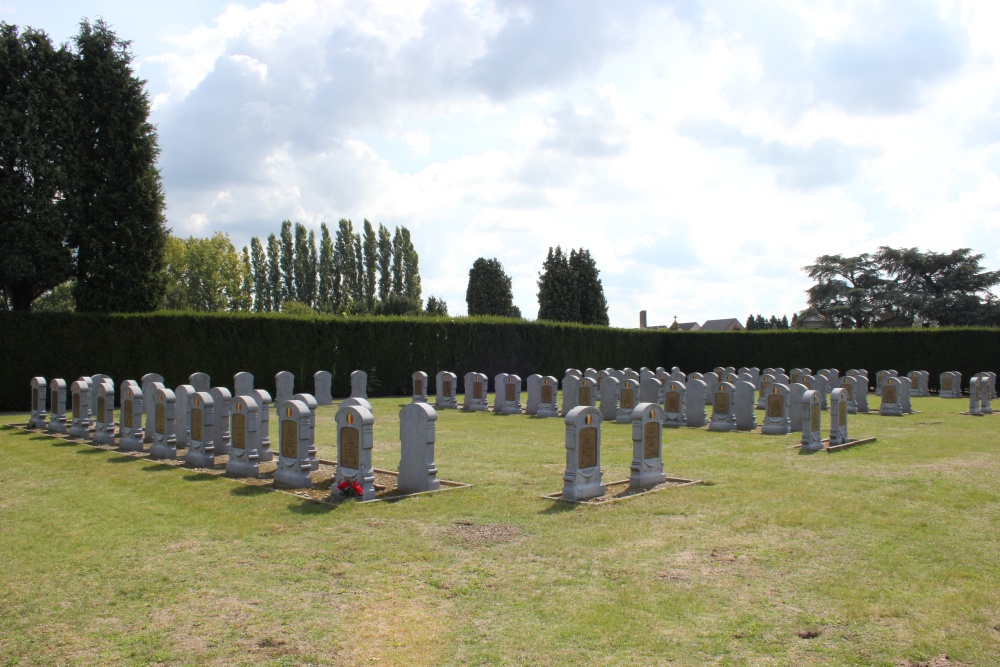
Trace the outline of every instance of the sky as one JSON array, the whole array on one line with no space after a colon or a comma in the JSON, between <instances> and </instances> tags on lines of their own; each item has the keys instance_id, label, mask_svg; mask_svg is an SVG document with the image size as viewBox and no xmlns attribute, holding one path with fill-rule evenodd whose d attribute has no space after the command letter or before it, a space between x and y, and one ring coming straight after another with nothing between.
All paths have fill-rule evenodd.
<instances>
[{"instance_id":1,"label":"sky","mask_svg":"<svg viewBox=\"0 0 1000 667\"><path fill-rule=\"evenodd\" d=\"M423 294L444 299L452 316L464 314L468 272L477 257L498 258L512 279L515 303L529 320L537 316L537 278L549 247L588 248L598 264L613 326L637 327L641 309L652 325L763 314L790 317L806 307L807 265L826 254L859 255L884 245L946 252L966 246L983 255L986 268L1000 269L1000 22L1000 1L719 0L536 0L215 2L211 0L140 3L117 0L0 0L0 21L45 30L57 44L72 38L82 18L102 18L132 46L136 75L145 80L161 150L159 161L172 234L186 236L227 232L237 248L278 231L284 218L317 230L342 218L409 228L419 255Z\"/></svg>"}]
</instances>

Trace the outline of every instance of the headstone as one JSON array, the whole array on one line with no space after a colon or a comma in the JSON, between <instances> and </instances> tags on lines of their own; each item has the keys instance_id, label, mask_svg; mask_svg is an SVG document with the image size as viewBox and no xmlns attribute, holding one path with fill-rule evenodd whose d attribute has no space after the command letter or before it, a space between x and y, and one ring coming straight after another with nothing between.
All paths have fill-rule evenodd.
<instances>
[{"instance_id":1,"label":"headstone","mask_svg":"<svg viewBox=\"0 0 1000 667\"><path fill-rule=\"evenodd\" d=\"M504 397L504 387L508 373L499 373L494 378L494 401L493 410L495 414L501 414Z\"/></svg>"},{"instance_id":2,"label":"headstone","mask_svg":"<svg viewBox=\"0 0 1000 667\"><path fill-rule=\"evenodd\" d=\"M840 378L840 388L844 390L846 395L846 400L847 412L850 414L856 414L858 410L857 402L855 397L856 385L857 382L855 377L848 375L846 375Z\"/></svg>"},{"instance_id":3,"label":"headstone","mask_svg":"<svg viewBox=\"0 0 1000 667\"><path fill-rule=\"evenodd\" d=\"M899 378L889 376L885 376L882 386L882 399L879 411L879 414L885 416L902 416L902 406L900 402L901 384Z\"/></svg>"},{"instance_id":4,"label":"headstone","mask_svg":"<svg viewBox=\"0 0 1000 667\"><path fill-rule=\"evenodd\" d=\"M251 477L256 479L259 475L260 451L260 433L259 408L253 397L249 395L240 395L233 400L231 412L231 425L230 430L231 436L229 456L226 465L226 473L231 476L240 478Z\"/></svg>"},{"instance_id":5,"label":"headstone","mask_svg":"<svg viewBox=\"0 0 1000 667\"><path fill-rule=\"evenodd\" d=\"M578 379L583 377L582 373L578 369L572 368L566 368L564 375L572 375Z\"/></svg>"},{"instance_id":6,"label":"headstone","mask_svg":"<svg viewBox=\"0 0 1000 667\"><path fill-rule=\"evenodd\" d=\"M635 382L637 387L640 386L641 378L639 373L630 369L625 369L624 375L626 380L627 379L631 380Z\"/></svg>"},{"instance_id":7,"label":"headstone","mask_svg":"<svg viewBox=\"0 0 1000 667\"><path fill-rule=\"evenodd\" d=\"M565 417L565 446L567 451L566 466L563 478L564 483L561 497L566 500L580 501L603 496L605 491L602 479L600 454L602 417L600 411L590 406L576 406Z\"/></svg>"},{"instance_id":8,"label":"headstone","mask_svg":"<svg viewBox=\"0 0 1000 667\"><path fill-rule=\"evenodd\" d=\"M128 380L123 383L120 399L120 422L119 449L126 451L144 451L142 424L142 419L144 412L143 396L140 385L132 380Z\"/></svg>"},{"instance_id":9,"label":"headstone","mask_svg":"<svg viewBox=\"0 0 1000 667\"><path fill-rule=\"evenodd\" d=\"M539 387L539 400L535 415L539 417L555 417L559 416L558 394L558 380L552 376L547 376L541 379L541 383Z\"/></svg>"},{"instance_id":10,"label":"headstone","mask_svg":"<svg viewBox=\"0 0 1000 667\"><path fill-rule=\"evenodd\" d=\"M332 382L333 376L330 371L321 370L314 373L314 395L318 404L322 406L332 405L333 401L332 394Z\"/></svg>"},{"instance_id":11,"label":"headstone","mask_svg":"<svg viewBox=\"0 0 1000 667\"><path fill-rule=\"evenodd\" d=\"M319 470L319 462L317 452L315 445L315 435L318 404L314 396L306 393L294 394L292 398L306 405L309 411L309 429L310 427L309 439L312 444L308 452L308 456L312 470Z\"/></svg>"},{"instance_id":12,"label":"headstone","mask_svg":"<svg viewBox=\"0 0 1000 667\"><path fill-rule=\"evenodd\" d=\"M975 416L982 416L979 397L980 393L980 375L973 375L969 381L969 414Z\"/></svg>"},{"instance_id":13,"label":"headstone","mask_svg":"<svg viewBox=\"0 0 1000 667\"><path fill-rule=\"evenodd\" d=\"M426 403L428 394L428 376L426 372L422 371L416 371L411 376L411 385L412 389L411 396L411 403Z\"/></svg>"},{"instance_id":14,"label":"headstone","mask_svg":"<svg viewBox=\"0 0 1000 667\"><path fill-rule=\"evenodd\" d=\"M631 423L632 416L632 412L639 401L640 388L637 381L628 379L619 386L618 408L615 422L620 423Z\"/></svg>"},{"instance_id":15,"label":"headstone","mask_svg":"<svg viewBox=\"0 0 1000 667\"><path fill-rule=\"evenodd\" d=\"M768 390L771 384L775 382L775 376L771 374L765 374L760 380L758 384L759 393L757 402L755 408L761 410L766 410L767 397L769 394Z\"/></svg>"},{"instance_id":16,"label":"headstone","mask_svg":"<svg viewBox=\"0 0 1000 667\"><path fill-rule=\"evenodd\" d=\"M275 376L275 384L276 388L275 403L280 404L290 399L294 394L294 374L288 371L280 371Z\"/></svg>"},{"instance_id":17,"label":"headstone","mask_svg":"<svg viewBox=\"0 0 1000 667\"><path fill-rule=\"evenodd\" d=\"M979 374L980 380L979 394L980 404L980 411L984 414L993 414L991 403L993 396L993 385L994 379L989 372L984 372Z\"/></svg>"},{"instance_id":18,"label":"headstone","mask_svg":"<svg viewBox=\"0 0 1000 667\"><path fill-rule=\"evenodd\" d=\"M47 427L47 431L51 433L67 433L66 403L67 399L67 386L65 380L60 378L55 378L49 384L49 390L51 399L50 404L50 418Z\"/></svg>"},{"instance_id":19,"label":"headstone","mask_svg":"<svg viewBox=\"0 0 1000 667\"><path fill-rule=\"evenodd\" d=\"M291 488L310 488L312 484L311 478L312 466L309 454L314 445L310 438L312 432L310 411L307 405L299 400L289 399L277 404L277 412L279 423L279 443L277 467L274 474L275 485Z\"/></svg>"},{"instance_id":20,"label":"headstone","mask_svg":"<svg viewBox=\"0 0 1000 667\"><path fill-rule=\"evenodd\" d=\"M671 372L670 377L670 381L675 382L680 382L686 384L688 379L684 373L680 369L675 367Z\"/></svg>"},{"instance_id":21,"label":"headstone","mask_svg":"<svg viewBox=\"0 0 1000 667\"><path fill-rule=\"evenodd\" d=\"M350 379L351 381L351 397L368 399L367 385L368 383L368 376L366 372L361 370L356 370L351 373Z\"/></svg>"},{"instance_id":22,"label":"headstone","mask_svg":"<svg viewBox=\"0 0 1000 667\"><path fill-rule=\"evenodd\" d=\"M904 377L897 377L900 386L899 399L900 407L903 414L913 414L911 399L912 383L908 377L902 376Z\"/></svg>"},{"instance_id":23,"label":"headstone","mask_svg":"<svg viewBox=\"0 0 1000 667\"><path fill-rule=\"evenodd\" d=\"M640 401L659 404L662 402L662 391L663 385L652 373L640 382Z\"/></svg>"},{"instance_id":24,"label":"headstone","mask_svg":"<svg viewBox=\"0 0 1000 667\"><path fill-rule=\"evenodd\" d=\"M470 372L465 375L465 389L464 402L463 406L466 411L484 411L488 410L488 394L487 377L483 373Z\"/></svg>"},{"instance_id":25,"label":"headstone","mask_svg":"<svg viewBox=\"0 0 1000 667\"><path fill-rule=\"evenodd\" d=\"M413 493L436 490L441 486L436 477L437 472L434 447L437 412L426 403L405 405L399 413L399 427L401 447L401 456L399 464L398 489L406 493ZM508 386L512 380L518 376L508 376Z\"/></svg>"},{"instance_id":26,"label":"headstone","mask_svg":"<svg viewBox=\"0 0 1000 667\"><path fill-rule=\"evenodd\" d=\"M243 371L245 372L239 372L234 375L234 391L233 395L237 397L242 396L252 396L254 391L254 377L251 373Z\"/></svg>"},{"instance_id":27,"label":"headstone","mask_svg":"<svg viewBox=\"0 0 1000 667\"><path fill-rule=\"evenodd\" d=\"M155 435L154 413L156 409L155 392L154 383L163 383L164 379L161 375L153 373L149 373L141 377L140 383L143 394L143 400L146 410L143 430L145 443L153 443Z\"/></svg>"},{"instance_id":28,"label":"headstone","mask_svg":"<svg viewBox=\"0 0 1000 667\"><path fill-rule=\"evenodd\" d=\"M215 416L213 399L210 393L204 391L195 392L189 396L189 422L190 436L187 450L184 460L187 466L198 468L214 468L215 462L215 448L213 442L213 436Z\"/></svg>"},{"instance_id":29,"label":"headstone","mask_svg":"<svg viewBox=\"0 0 1000 667\"><path fill-rule=\"evenodd\" d=\"M911 396L924 396L921 392L921 375L920 371L911 371L905 375L911 382Z\"/></svg>"},{"instance_id":30,"label":"headstone","mask_svg":"<svg viewBox=\"0 0 1000 667\"><path fill-rule=\"evenodd\" d=\"M818 392L821 404L821 410L827 410L828 408L827 396L829 391L829 386L827 377L822 375L815 375L814 378L813 388Z\"/></svg>"},{"instance_id":31,"label":"headstone","mask_svg":"<svg viewBox=\"0 0 1000 667\"><path fill-rule=\"evenodd\" d=\"M577 397L576 406L586 406L595 407L595 391L596 385L592 379L586 377L579 380L577 387Z\"/></svg>"},{"instance_id":32,"label":"headstone","mask_svg":"<svg viewBox=\"0 0 1000 667\"><path fill-rule=\"evenodd\" d=\"M734 411L735 394L736 388L732 383L720 382L716 386L713 398L713 412L709 426L710 431L733 431L736 427L736 419Z\"/></svg>"},{"instance_id":33,"label":"headstone","mask_svg":"<svg viewBox=\"0 0 1000 667\"><path fill-rule=\"evenodd\" d=\"M505 375L502 386L497 387L497 395L503 397L499 405L499 414L511 415L512 414L520 415L522 411L521 398L521 378L516 375Z\"/></svg>"},{"instance_id":34,"label":"headstone","mask_svg":"<svg viewBox=\"0 0 1000 667\"><path fill-rule=\"evenodd\" d=\"M273 460L273 451L271 447L270 430L270 417L272 401L269 393L261 388L253 391L248 395L257 403L259 426L259 463L268 462Z\"/></svg>"},{"instance_id":35,"label":"headstone","mask_svg":"<svg viewBox=\"0 0 1000 667\"><path fill-rule=\"evenodd\" d=\"M436 388L435 405L436 409L457 409L457 378L456 374L446 371L439 371L436 376Z\"/></svg>"},{"instance_id":36,"label":"headstone","mask_svg":"<svg viewBox=\"0 0 1000 667\"><path fill-rule=\"evenodd\" d=\"M618 412L619 384L619 380L611 374L607 374L601 381L600 390L600 410L605 421L616 421Z\"/></svg>"},{"instance_id":37,"label":"headstone","mask_svg":"<svg viewBox=\"0 0 1000 667\"><path fill-rule=\"evenodd\" d=\"M179 449L188 447L190 439L189 433L190 399L197 391L193 385L187 384L181 384L174 391L176 404L175 429L176 445Z\"/></svg>"},{"instance_id":38,"label":"headstone","mask_svg":"<svg viewBox=\"0 0 1000 667\"><path fill-rule=\"evenodd\" d=\"M645 488L664 483L667 477L663 470L662 453L662 424L664 420L663 410L658 404L648 403L640 403L632 412L632 429L633 455L630 467L629 486L633 488Z\"/></svg>"},{"instance_id":39,"label":"headstone","mask_svg":"<svg viewBox=\"0 0 1000 667\"><path fill-rule=\"evenodd\" d=\"M859 375L854 376L854 398L858 413L867 414L869 411L868 399L869 389L868 379L866 375Z\"/></svg>"},{"instance_id":40,"label":"headstone","mask_svg":"<svg viewBox=\"0 0 1000 667\"><path fill-rule=\"evenodd\" d=\"M838 445L845 444L849 441L848 434L847 418L848 412L848 401L847 390L840 388L836 388L831 391L830 404L830 445Z\"/></svg>"},{"instance_id":41,"label":"headstone","mask_svg":"<svg viewBox=\"0 0 1000 667\"><path fill-rule=\"evenodd\" d=\"M803 449L818 451L823 449L821 426L821 406L818 392L814 390L806 390L802 396L800 407L802 415L802 434L801 444Z\"/></svg>"},{"instance_id":42,"label":"headstone","mask_svg":"<svg viewBox=\"0 0 1000 667\"><path fill-rule=\"evenodd\" d=\"M751 431L757 428L755 412L755 388L752 381L747 380L745 381L738 381L735 385L735 404L734 408L736 425L736 429L743 431Z\"/></svg>"},{"instance_id":43,"label":"headstone","mask_svg":"<svg viewBox=\"0 0 1000 667\"><path fill-rule=\"evenodd\" d=\"M98 444L115 445L116 427L114 418L115 404L115 389L110 380L105 380L96 385L96 393L95 428L93 435L93 441Z\"/></svg>"},{"instance_id":44,"label":"headstone","mask_svg":"<svg viewBox=\"0 0 1000 667\"><path fill-rule=\"evenodd\" d=\"M802 397L808 390L806 386L800 383L795 383L789 386L789 422L790 432L796 432L803 431L804 427L802 421Z\"/></svg>"},{"instance_id":45,"label":"headstone","mask_svg":"<svg viewBox=\"0 0 1000 667\"><path fill-rule=\"evenodd\" d=\"M688 427L705 427L707 418L705 403L705 396L707 392L707 385L702 379L696 378L689 378L686 384L685 417L685 425Z\"/></svg>"},{"instance_id":46,"label":"headstone","mask_svg":"<svg viewBox=\"0 0 1000 667\"><path fill-rule=\"evenodd\" d=\"M790 407L790 388L786 385L775 382L769 384L766 390L762 389L765 399L765 414L761 432L765 435L787 435L791 432L789 415Z\"/></svg>"},{"instance_id":47,"label":"headstone","mask_svg":"<svg viewBox=\"0 0 1000 667\"><path fill-rule=\"evenodd\" d=\"M209 392L211 388L211 379L209 375L203 372L194 372L189 377L189 385L193 386L196 392Z\"/></svg>"},{"instance_id":48,"label":"headstone","mask_svg":"<svg viewBox=\"0 0 1000 667\"><path fill-rule=\"evenodd\" d=\"M209 393L213 402L213 431L211 435L215 455L228 455L231 435L229 430L231 403L232 397L228 389L224 387L212 387Z\"/></svg>"},{"instance_id":49,"label":"headstone","mask_svg":"<svg viewBox=\"0 0 1000 667\"><path fill-rule=\"evenodd\" d=\"M676 428L684 426L686 423L685 406L686 402L686 385L682 382L672 380L664 386L664 404L662 426L670 428Z\"/></svg>"},{"instance_id":50,"label":"headstone","mask_svg":"<svg viewBox=\"0 0 1000 667\"><path fill-rule=\"evenodd\" d=\"M86 381L81 379L74 382L71 386L71 399L72 403L71 422L69 434L72 438L88 439L90 435L91 417L90 399L91 395L90 384Z\"/></svg>"},{"instance_id":51,"label":"headstone","mask_svg":"<svg viewBox=\"0 0 1000 667\"><path fill-rule=\"evenodd\" d=\"M714 400L714 396L719 380L717 373L713 372L709 372L704 374L703 378L702 378L706 385L706 389L705 406L712 405Z\"/></svg>"},{"instance_id":52,"label":"headstone","mask_svg":"<svg viewBox=\"0 0 1000 667\"><path fill-rule=\"evenodd\" d=\"M157 459L175 459L177 454L175 431L176 399L173 391L164 387L162 383L154 382L152 396L152 421L153 441L150 451L150 458Z\"/></svg>"},{"instance_id":53,"label":"headstone","mask_svg":"<svg viewBox=\"0 0 1000 667\"><path fill-rule=\"evenodd\" d=\"M581 378L573 374L567 373L562 382L562 415L567 416L571 410L578 405L579 391L579 383Z\"/></svg>"},{"instance_id":54,"label":"headstone","mask_svg":"<svg viewBox=\"0 0 1000 667\"><path fill-rule=\"evenodd\" d=\"M372 465L373 433L374 415L363 407L340 407L335 417L337 431L337 467L335 479L335 485L348 484L359 491L356 495L362 500L371 500L375 498L375 475ZM427 404L410 404L404 408L420 409Z\"/></svg>"},{"instance_id":55,"label":"headstone","mask_svg":"<svg viewBox=\"0 0 1000 667\"><path fill-rule=\"evenodd\" d=\"M44 377L37 376L32 378L30 383L31 389L31 414L28 426L31 428L46 429L46 399L48 392L47 382Z\"/></svg>"},{"instance_id":56,"label":"headstone","mask_svg":"<svg viewBox=\"0 0 1000 667\"><path fill-rule=\"evenodd\" d=\"M960 392L960 385L956 386L952 372L944 372L939 375L939 397L944 398L957 398L956 393Z\"/></svg>"},{"instance_id":57,"label":"headstone","mask_svg":"<svg viewBox=\"0 0 1000 667\"><path fill-rule=\"evenodd\" d=\"M533 416L537 414L537 410L540 397L540 392L542 381L542 376L538 374L531 374L526 379L526 383L527 399L524 414Z\"/></svg>"}]
</instances>

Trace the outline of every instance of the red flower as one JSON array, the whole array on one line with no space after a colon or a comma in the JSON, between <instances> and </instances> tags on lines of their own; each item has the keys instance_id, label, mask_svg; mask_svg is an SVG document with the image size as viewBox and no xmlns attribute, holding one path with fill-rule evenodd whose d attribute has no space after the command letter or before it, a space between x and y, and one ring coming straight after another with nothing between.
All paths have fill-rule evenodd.
<instances>
[{"instance_id":1,"label":"red flower","mask_svg":"<svg viewBox=\"0 0 1000 667\"><path fill-rule=\"evenodd\" d=\"M350 482L347 480L345 480L338 484L336 488L340 491L344 491L345 490L350 486Z\"/></svg>"},{"instance_id":2,"label":"red flower","mask_svg":"<svg viewBox=\"0 0 1000 667\"><path fill-rule=\"evenodd\" d=\"M363 489L361 485L357 482L355 481L353 485L353 489L356 495L360 497L363 496Z\"/></svg>"}]
</instances>

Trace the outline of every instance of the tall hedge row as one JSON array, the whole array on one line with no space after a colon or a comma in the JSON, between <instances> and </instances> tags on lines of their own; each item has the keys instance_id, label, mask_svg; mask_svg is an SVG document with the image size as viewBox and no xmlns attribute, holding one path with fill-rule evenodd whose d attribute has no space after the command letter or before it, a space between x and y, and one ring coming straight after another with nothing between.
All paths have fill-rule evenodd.
<instances>
[{"instance_id":1,"label":"tall hedge row","mask_svg":"<svg viewBox=\"0 0 1000 667\"><path fill-rule=\"evenodd\" d=\"M3 313L0 317L0 410L27 410L31 376L72 379L101 372L119 381L154 372L163 375L168 386L182 384L193 371L207 372L215 383L230 386L235 372L253 372L257 386L274 392L274 374L285 369L295 374L297 391L312 391L312 373L323 368L334 373L334 396L348 395L350 371L361 368L369 373L371 395L408 395L412 371L423 370L432 376L439 370L450 370L461 376L472 369L491 376L500 372L561 376L566 367L680 367L686 372L705 371L719 365L836 368L896 369L901 372L917 369L930 371L935 386L938 372L959 369L965 379L979 370L1000 370L1000 328L852 331L771 331L728 333L677 332L610 328L486 318L441 319L298 317L246 314L176 314L108 315Z\"/></svg>"}]
</instances>

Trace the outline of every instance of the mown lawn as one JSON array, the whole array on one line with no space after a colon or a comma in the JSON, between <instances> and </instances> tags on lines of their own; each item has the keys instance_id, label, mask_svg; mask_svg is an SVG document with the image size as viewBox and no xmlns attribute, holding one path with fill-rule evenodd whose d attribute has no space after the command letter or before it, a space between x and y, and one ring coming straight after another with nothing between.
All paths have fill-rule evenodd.
<instances>
[{"instance_id":1,"label":"mown lawn","mask_svg":"<svg viewBox=\"0 0 1000 667\"><path fill-rule=\"evenodd\" d=\"M603 506L585 507L544 500L539 495L560 491L565 458L563 420L440 411L437 425L438 476L475 486L391 503L320 505L231 481L25 432L0 428L0 665L104 664L223 665L882 665L915 664L946 653L953 665L1000 665L1000 415L978 418L957 415L968 401L915 398L917 414L901 418L851 417L851 436L877 436L878 442L836 453L801 454L787 446L797 438L687 430L665 432L667 474L707 480L707 485L673 489ZM398 467L398 409L407 399L374 399L377 468ZM630 425L604 424L604 481L626 479L631 458ZM317 438L321 457L335 458L333 408L320 408ZM0 423L25 422L27 415L5 415Z\"/></svg>"}]
</instances>

